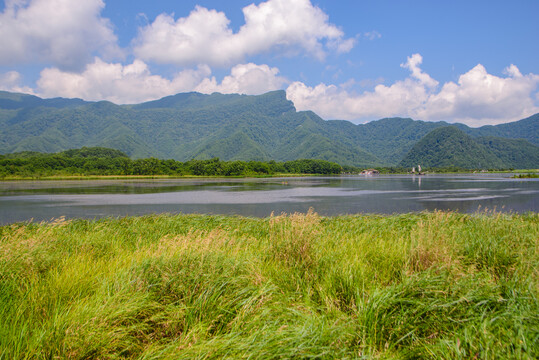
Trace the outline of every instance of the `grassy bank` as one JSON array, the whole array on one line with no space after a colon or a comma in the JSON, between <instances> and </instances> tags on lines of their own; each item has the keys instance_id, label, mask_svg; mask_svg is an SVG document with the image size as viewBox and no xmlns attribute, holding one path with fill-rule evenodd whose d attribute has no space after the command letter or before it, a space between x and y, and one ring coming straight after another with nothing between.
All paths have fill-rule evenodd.
<instances>
[{"instance_id":1,"label":"grassy bank","mask_svg":"<svg viewBox=\"0 0 539 360\"><path fill-rule=\"evenodd\" d=\"M322 176L342 176L343 174L289 173L274 173L272 174L227 175L229 176L217 175L192 175L188 174L184 175L89 175L81 174L59 175L18 175L0 176L0 181L41 180L129 180L174 179L212 179L257 178L299 177ZM514 170L510 171L494 170L487 173L491 174L516 174L511 178L533 178L538 177L538 169L532 170ZM432 175L435 174L444 174L448 175L455 174L476 174L471 170L464 170L451 172L447 171L439 171L435 168L425 173ZM398 171L394 170L390 171L382 168L379 174L386 175L410 175L409 171ZM359 175L359 172L345 174L346 175Z\"/></svg>"},{"instance_id":2,"label":"grassy bank","mask_svg":"<svg viewBox=\"0 0 539 360\"><path fill-rule=\"evenodd\" d=\"M513 178L539 178L539 174L537 173L528 173L526 174L519 174L512 177Z\"/></svg>"},{"instance_id":3,"label":"grassy bank","mask_svg":"<svg viewBox=\"0 0 539 360\"><path fill-rule=\"evenodd\" d=\"M326 218L310 213L260 219L196 215L131 217L121 219L58 221L51 224L18 224L0 227L0 359L42 358L103 359L126 358L159 359L246 358L471 358L539 358L538 252L539 215L465 214L437 212L389 216L350 216Z\"/></svg>"},{"instance_id":4,"label":"grassy bank","mask_svg":"<svg viewBox=\"0 0 539 360\"><path fill-rule=\"evenodd\" d=\"M331 177L335 177L340 175L304 174L276 173L277 174L265 175L239 175L235 176L201 175L64 175L59 175L38 177L26 176L15 176L1 177L0 181L50 181L73 180L154 180L181 179L226 179L265 178L276 178L287 177L285 178L322 176Z\"/></svg>"}]
</instances>

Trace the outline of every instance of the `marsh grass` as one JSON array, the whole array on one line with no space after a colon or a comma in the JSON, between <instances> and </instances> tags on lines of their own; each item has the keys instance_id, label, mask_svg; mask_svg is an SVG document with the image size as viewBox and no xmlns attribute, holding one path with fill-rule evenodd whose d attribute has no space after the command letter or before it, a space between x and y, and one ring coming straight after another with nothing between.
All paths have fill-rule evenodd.
<instances>
[{"instance_id":1,"label":"marsh grass","mask_svg":"<svg viewBox=\"0 0 539 360\"><path fill-rule=\"evenodd\" d=\"M325 218L311 211L306 214L284 214L263 219L197 215L162 215L91 221L59 219L51 223L21 223L0 227L0 359L132 359L283 358L358 358L533 359L539 357L538 255L539 215L535 213L521 215L484 212L470 215L440 212L387 216L363 215Z\"/></svg>"}]
</instances>

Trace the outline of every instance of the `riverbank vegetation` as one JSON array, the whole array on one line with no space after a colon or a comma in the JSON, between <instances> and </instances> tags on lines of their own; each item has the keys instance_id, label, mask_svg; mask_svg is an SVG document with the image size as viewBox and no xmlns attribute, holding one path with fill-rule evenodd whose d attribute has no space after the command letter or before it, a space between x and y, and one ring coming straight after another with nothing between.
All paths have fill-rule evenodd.
<instances>
[{"instance_id":1,"label":"riverbank vegetation","mask_svg":"<svg viewBox=\"0 0 539 360\"><path fill-rule=\"evenodd\" d=\"M133 159L128 158L126 154L118 150L95 147L69 150L58 153L23 152L14 154L0 155L0 178L34 178L76 176L127 176L131 175L146 176L166 175L171 176L259 176L279 174L319 174L323 175L340 174L345 171L358 169L343 167L338 164L323 160L303 159L283 162L267 161L222 161L217 158L205 160L192 160L185 162L181 162L174 160L163 160L155 158Z\"/></svg>"},{"instance_id":2,"label":"riverbank vegetation","mask_svg":"<svg viewBox=\"0 0 539 360\"><path fill-rule=\"evenodd\" d=\"M73 149L55 153L23 152L0 155L0 179L46 179L79 178L88 179L104 177L110 178L115 177L177 177L196 176L213 177L234 176L238 177L253 176L286 176L307 174L318 175L359 174L364 168L342 165L330 161L311 159L302 159L282 162L270 161L222 161L218 158L199 160L195 159L184 162L173 160L163 160L155 158L131 159L124 153L115 149L96 147ZM425 169L430 173L471 173L475 170L452 166ZM374 167L382 174L408 174L412 168L400 167ZM499 168L489 170L499 172ZM476 171L485 171L483 168Z\"/></svg>"},{"instance_id":3,"label":"riverbank vegetation","mask_svg":"<svg viewBox=\"0 0 539 360\"><path fill-rule=\"evenodd\" d=\"M512 177L514 178L539 178L539 173L528 173L524 174L519 174Z\"/></svg>"},{"instance_id":4,"label":"riverbank vegetation","mask_svg":"<svg viewBox=\"0 0 539 360\"><path fill-rule=\"evenodd\" d=\"M166 215L94 220L58 220L51 223L21 223L0 227L0 359L47 358L87 359L324 358L538 359L539 355L538 249L539 216L536 212L522 215L494 213L465 214L440 212L385 216L370 215L323 217L312 213L274 216L262 219L200 215Z\"/></svg>"}]
</instances>

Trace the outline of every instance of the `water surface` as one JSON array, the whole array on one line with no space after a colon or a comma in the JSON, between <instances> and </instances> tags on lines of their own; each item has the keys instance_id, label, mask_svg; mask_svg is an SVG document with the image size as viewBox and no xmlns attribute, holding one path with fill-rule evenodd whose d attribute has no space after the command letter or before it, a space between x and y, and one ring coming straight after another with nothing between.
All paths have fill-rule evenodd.
<instances>
[{"instance_id":1,"label":"water surface","mask_svg":"<svg viewBox=\"0 0 539 360\"><path fill-rule=\"evenodd\" d=\"M233 214L262 217L281 213L306 212L311 207L321 215L333 215L363 213L393 214L429 210L450 210L464 212L476 212L478 208L502 211L522 212L539 210L539 179L511 179L509 174L483 174L479 175L428 175L422 176L398 175L322 177L247 179L228 179L104 180L26 181L0 182L0 224L31 220L38 221L61 217L72 218L98 218L108 216L139 215L153 213L190 213Z\"/></svg>"}]
</instances>

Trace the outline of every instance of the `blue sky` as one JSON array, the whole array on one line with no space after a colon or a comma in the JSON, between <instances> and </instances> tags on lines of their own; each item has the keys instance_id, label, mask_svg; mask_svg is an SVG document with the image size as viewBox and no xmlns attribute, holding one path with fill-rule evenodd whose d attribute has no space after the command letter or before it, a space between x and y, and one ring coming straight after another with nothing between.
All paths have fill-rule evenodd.
<instances>
[{"instance_id":1,"label":"blue sky","mask_svg":"<svg viewBox=\"0 0 539 360\"><path fill-rule=\"evenodd\" d=\"M257 94L283 88L299 110L313 110L326 119L344 119L359 123L385 117L400 116L433 121L461 122L474 126L514 121L539 112L539 22L535 19L539 11L539 0L496 1L368 0L364 1L268 0L264 1L120 0L5 0L0 6L0 89L30 93L45 97L77 97L89 100L108 100L117 103L135 103L187 91Z\"/></svg>"}]
</instances>

